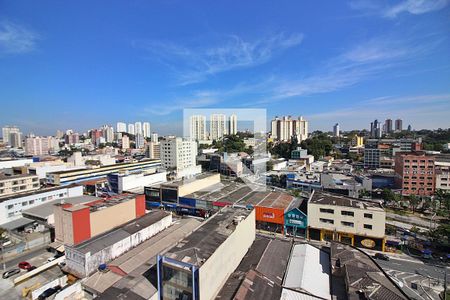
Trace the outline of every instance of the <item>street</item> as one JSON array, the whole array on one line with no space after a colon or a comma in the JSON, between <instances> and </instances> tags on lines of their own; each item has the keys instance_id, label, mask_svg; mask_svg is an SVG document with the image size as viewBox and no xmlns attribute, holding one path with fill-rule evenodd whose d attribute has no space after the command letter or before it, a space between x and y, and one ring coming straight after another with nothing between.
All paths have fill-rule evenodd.
<instances>
[{"instance_id":1,"label":"street","mask_svg":"<svg viewBox=\"0 0 450 300\"><path fill-rule=\"evenodd\" d=\"M6 267L6 270L17 266L19 262L26 261L34 257L39 256L45 253L47 253L46 248L45 246L44 248L40 248L27 252L24 254L14 258L6 262L5 264L1 263L1 267L4 272L4 267Z\"/></svg>"},{"instance_id":2,"label":"street","mask_svg":"<svg viewBox=\"0 0 450 300\"><path fill-rule=\"evenodd\" d=\"M412 299L439 299L438 292L443 290L444 282L444 273L445 269L442 267L426 264L419 262L410 261L392 258L388 261L380 260L375 261L384 269L387 274L404 284L403 289ZM417 289L412 288L413 284L417 284ZM450 273L450 270L447 266L447 273Z\"/></svg>"}]
</instances>

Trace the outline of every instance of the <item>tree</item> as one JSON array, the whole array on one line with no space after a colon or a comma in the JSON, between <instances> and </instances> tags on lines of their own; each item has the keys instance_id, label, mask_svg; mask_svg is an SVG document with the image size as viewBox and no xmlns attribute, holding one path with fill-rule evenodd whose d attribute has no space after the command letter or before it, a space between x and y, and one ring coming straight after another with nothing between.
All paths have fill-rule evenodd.
<instances>
[{"instance_id":1,"label":"tree","mask_svg":"<svg viewBox=\"0 0 450 300\"><path fill-rule=\"evenodd\" d=\"M421 201L416 195L412 194L409 197L409 201L411 208L412 206L413 213L415 212L416 208Z\"/></svg>"}]
</instances>

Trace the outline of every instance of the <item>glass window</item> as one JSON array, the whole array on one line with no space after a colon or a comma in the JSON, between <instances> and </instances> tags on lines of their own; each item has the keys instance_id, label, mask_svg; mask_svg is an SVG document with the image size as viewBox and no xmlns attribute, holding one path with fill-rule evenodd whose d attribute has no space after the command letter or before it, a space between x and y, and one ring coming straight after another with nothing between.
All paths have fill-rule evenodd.
<instances>
[{"instance_id":1,"label":"glass window","mask_svg":"<svg viewBox=\"0 0 450 300\"><path fill-rule=\"evenodd\" d=\"M364 228L367 229L372 230L372 225L368 224L364 224Z\"/></svg>"},{"instance_id":2,"label":"glass window","mask_svg":"<svg viewBox=\"0 0 450 300\"><path fill-rule=\"evenodd\" d=\"M320 211L321 213L325 213L334 214L334 210L332 209L320 208Z\"/></svg>"},{"instance_id":3,"label":"glass window","mask_svg":"<svg viewBox=\"0 0 450 300\"><path fill-rule=\"evenodd\" d=\"M354 227L354 223L353 222L341 221L341 224L344 226L350 227Z\"/></svg>"},{"instance_id":4,"label":"glass window","mask_svg":"<svg viewBox=\"0 0 450 300\"><path fill-rule=\"evenodd\" d=\"M354 216L354 212L350 211L341 211L341 215L346 216Z\"/></svg>"},{"instance_id":5,"label":"glass window","mask_svg":"<svg viewBox=\"0 0 450 300\"><path fill-rule=\"evenodd\" d=\"M324 223L333 224L334 224L334 220L328 219L320 218L320 222Z\"/></svg>"},{"instance_id":6,"label":"glass window","mask_svg":"<svg viewBox=\"0 0 450 300\"><path fill-rule=\"evenodd\" d=\"M369 213L364 213L364 218L367 218L372 219L373 217L373 215Z\"/></svg>"}]
</instances>

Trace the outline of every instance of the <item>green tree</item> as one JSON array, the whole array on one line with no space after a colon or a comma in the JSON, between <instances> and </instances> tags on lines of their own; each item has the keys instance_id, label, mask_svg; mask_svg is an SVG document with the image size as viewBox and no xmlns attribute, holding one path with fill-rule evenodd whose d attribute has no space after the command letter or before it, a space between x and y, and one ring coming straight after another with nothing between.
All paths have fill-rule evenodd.
<instances>
[{"instance_id":1,"label":"green tree","mask_svg":"<svg viewBox=\"0 0 450 300\"><path fill-rule=\"evenodd\" d=\"M411 207L413 211L413 213L414 213L418 205L421 201L416 195L412 194L409 197L409 202Z\"/></svg>"}]
</instances>

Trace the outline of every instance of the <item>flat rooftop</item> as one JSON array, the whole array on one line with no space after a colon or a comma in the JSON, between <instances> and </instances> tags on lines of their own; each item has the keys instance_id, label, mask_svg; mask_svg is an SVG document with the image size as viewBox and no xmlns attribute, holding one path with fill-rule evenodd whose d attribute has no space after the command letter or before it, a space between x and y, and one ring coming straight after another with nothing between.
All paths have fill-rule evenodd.
<instances>
[{"instance_id":1,"label":"flat rooftop","mask_svg":"<svg viewBox=\"0 0 450 300\"><path fill-rule=\"evenodd\" d=\"M161 186L166 187L177 187L182 186L186 184L188 184L197 180L205 179L206 178L217 175L219 173L215 173L206 172L199 174L191 178L178 180L171 182L161 184Z\"/></svg>"},{"instance_id":2,"label":"flat rooftop","mask_svg":"<svg viewBox=\"0 0 450 300\"><path fill-rule=\"evenodd\" d=\"M90 211L93 212L122 203L131 200L135 199L136 195L134 194L122 194L120 195L114 196L110 198L103 198L93 197L91 201L89 201L82 203L76 203L75 205L68 207L64 208L64 210L71 211L75 211L89 207Z\"/></svg>"},{"instance_id":3,"label":"flat rooftop","mask_svg":"<svg viewBox=\"0 0 450 300\"><path fill-rule=\"evenodd\" d=\"M93 254L99 252L105 248L110 246L119 241L124 239L133 234L159 221L169 215L170 213L161 210L157 210L149 213L137 219L131 221L125 224L110 230L72 247L75 250L85 254L89 252Z\"/></svg>"},{"instance_id":4,"label":"flat rooftop","mask_svg":"<svg viewBox=\"0 0 450 300\"><path fill-rule=\"evenodd\" d=\"M279 299L281 294L281 285L288 262L292 244L288 241L275 239L257 235L252 245L234 272L229 277L215 299Z\"/></svg>"},{"instance_id":5,"label":"flat rooftop","mask_svg":"<svg viewBox=\"0 0 450 300\"><path fill-rule=\"evenodd\" d=\"M93 172L100 172L105 169L116 168L129 167L142 165L146 163L151 163L160 162L160 159L148 159L150 160L145 160L137 162L123 163L117 163L112 165L102 166L101 166L97 168L89 169L67 170L51 172L49 174L61 175L68 174L75 172L88 172L86 173Z\"/></svg>"},{"instance_id":6,"label":"flat rooftop","mask_svg":"<svg viewBox=\"0 0 450 300\"><path fill-rule=\"evenodd\" d=\"M360 209L364 209L384 211L383 207L379 203L368 201L361 200L344 196L318 191L316 190L311 196L310 203L327 205L338 206L350 207Z\"/></svg>"},{"instance_id":7,"label":"flat rooftop","mask_svg":"<svg viewBox=\"0 0 450 300\"><path fill-rule=\"evenodd\" d=\"M232 221L237 217L248 217L252 210L249 210L241 208L225 207L212 217L206 221L195 231L184 239L176 246L167 251L166 256L173 259L200 266L204 263L229 236L235 230L236 226Z\"/></svg>"},{"instance_id":8,"label":"flat rooftop","mask_svg":"<svg viewBox=\"0 0 450 300\"><path fill-rule=\"evenodd\" d=\"M62 202L67 203L74 205L78 205L102 199L94 196L84 195L82 196L72 197L50 201L46 202L42 204L26 210L22 212L23 215L32 216L43 219L47 218L54 213L54 206Z\"/></svg>"}]
</instances>

